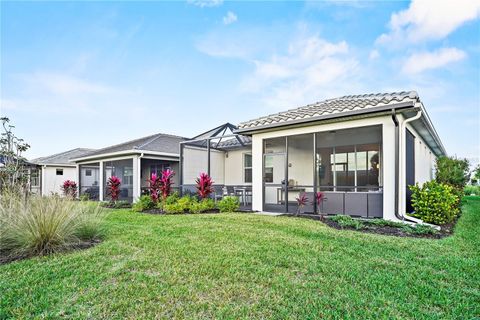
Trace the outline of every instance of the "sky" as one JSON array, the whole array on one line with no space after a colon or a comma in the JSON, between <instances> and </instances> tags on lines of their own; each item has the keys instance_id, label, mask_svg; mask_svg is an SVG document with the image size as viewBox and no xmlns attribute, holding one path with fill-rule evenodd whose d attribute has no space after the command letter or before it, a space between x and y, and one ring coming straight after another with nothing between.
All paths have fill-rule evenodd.
<instances>
[{"instance_id":1,"label":"sky","mask_svg":"<svg viewBox=\"0 0 480 320\"><path fill-rule=\"evenodd\" d=\"M480 153L480 0L441 1L437 0L366 2L358 1L234 2L192 0L183 2L0 2L0 114L10 118L18 135L30 144L31 148L25 155L30 159L80 147L99 148L160 132L192 137L226 122L237 124L257 117L344 95L414 90L418 92L449 154L478 161Z\"/></svg>"}]
</instances>

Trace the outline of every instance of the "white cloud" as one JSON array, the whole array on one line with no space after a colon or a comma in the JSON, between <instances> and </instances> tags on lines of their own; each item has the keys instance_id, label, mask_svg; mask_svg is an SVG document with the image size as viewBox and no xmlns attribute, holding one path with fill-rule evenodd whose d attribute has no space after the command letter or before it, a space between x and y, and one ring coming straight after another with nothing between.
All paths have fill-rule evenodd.
<instances>
[{"instance_id":1,"label":"white cloud","mask_svg":"<svg viewBox=\"0 0 480 320\"><path fill-rule=\"evenodd\" d=\"M232 24L238 20L237 15L231 11L227 11L229 12L223 18L223 23L226 25Z\"/></svg>"},{"instance_id":2,"label":"white cloud","mask_svg":"<svg viewBox=\"0 0 480 320\"><path fill-rule=\"evenodd\" d=\"M203 8L206 7L214 7L219 6L223 4L223 0L187 0L187 3Z\"/></svg>"},{"instance_id":3,"label":"white cloud","mask_svg":"<svg viewBox=\"0 0 480 320\"><path fill-rule=\"evenodd\" d=\"M263 101L268 105L275 108L282 108L294 106L327 96L332 95L350 84L342 80L353 75L357 69L358 63L354 58L348 56L349 50L348 44L344 41L333 43L316 36L298 38L290 43L286 52L280 55L274 55L267 60L254 60L255 71L243 81L242 88L246 91L263 95Z\"/></svg>"},{"instance_id":4,"label":"white cloud","mask_svg":"<svg viewBox=\"0 0 480 320\"><path fill-rule=\"evenodd\" d=\"M111 92L113 89L108 86L66 74L45 72L36 72L28 74L21 74L16 76L35 88L45 90L53 94L63 95L84 94L95 94Z\"/></svg>"},{"instance_id":5,"label":"white cloud","mask_svg":"<svg viewBox=\"0 0 480 320\"><path fill-rule=\"evenodd\" d=\"M379 58L380 54L379 54L378 50L375 49L371 51L369 55L369 59L371 60L375 60L375 59Z\"/></svg>"},{"instance_id":6,"label":"white cloud","mask_svg":"<svg viewBox=\"0 0 480 320\"><path fill-rule=\"evenodd\" d=\"M424 40L437 39L442 39L467 22L476 19L480 16L480 0L458 0L454 1L446 0L413 0L408 9L392 14L389 24L390 32L382 35L377 39L377 43L389 44L406 41L414 43Z\"/></svg>"},{"instance_id":7,"label":"white cloud","mask_svg":"<svg viewBox=\"0 0 480 320\"><path fill-rule=\"evenodd\" d=\"M456 48L442 48L432 52L426 52L414 53L408 58L403 66L403 72L409 74L416 74L426 70L439 68L444 66L450 63L458 61L463 59L467 56L465 52Z\"/></svg>"}]
</instances>

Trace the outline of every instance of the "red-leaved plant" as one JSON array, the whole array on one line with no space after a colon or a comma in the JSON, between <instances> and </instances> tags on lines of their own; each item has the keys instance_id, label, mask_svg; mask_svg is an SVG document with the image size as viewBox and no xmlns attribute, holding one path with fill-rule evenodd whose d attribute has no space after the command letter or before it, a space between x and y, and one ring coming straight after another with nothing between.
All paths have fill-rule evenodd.
<instances>
[{"instance_id":1,"label":"red-leaved plant","mask_svg":"<svg viewBox=\"0 0 480 320\"><path fill-rule=\"evenodd\" d=\"M303 207L308 203L308 196L307 198L306 193L303 193L299 195L300 196L295 198L297 202L298 207L297 210L296 215L298 215Z\"/></svg>"},{"instance_id":2,"label":"red-leaved plant","mask_svg":"<svg viewBox=\"0 0 480 320\"><path fill-rule=\"evenodd\" d=\"M173 182L173 178L175 174L176 173L172 170L168 169L164 170L163 170L161 175L160 182L160 191L161 195L164 200L170 195L172 186L174 184Z\"/></svg>"},{"instance_id":3,"label":"red-leaved plant","mask_svg":"<svg viewBox=\"0 0 480 320\"><path fill-rule=\"evenodd\" d=\"M201 173L199 177L196 180L196 186L197 192L200 198L203 199L207 198L213 191L212 184L213 186L213 181L209 175L205 173Z\"/></svg>"},{"instance_id":4,"label":"red-leaved plant","mask_svg":"<svg viewBox=\"0 0 480 320\"><path fill-rule=\"evenodd\" d=\"M118 200L120 193L120 189L121 181L118 177L114 176L112 176L108 179L107 186L108 194L111 198L111 199L112 202L116 202Z\"/></svg>"},{"instance_id":5,"label":"red-leaved plant","mask_svg":"<svg viewBox=\"0 0 480 320\"><path fill-rule=\"evenodd\" d=\"M76 197L77 193L77 183L71 180L66 180L61 187L64 195L67 197L72 198L72 199Z\"/></svg>"},{"instance_id":6,"label":"red-leaved plant","mask_svg":"<svg viewBox=\"0 0 480 320\"><path fill-rule=\"evenodd\" d=\"M160 177L158 177L156 173L152 173L151 176L151 178L147 180L148 184L149 184L149 188L151 200L155 203L157 203L159 198L160 189L161 185L161 181Z\"/></svg>"}]
</instances>

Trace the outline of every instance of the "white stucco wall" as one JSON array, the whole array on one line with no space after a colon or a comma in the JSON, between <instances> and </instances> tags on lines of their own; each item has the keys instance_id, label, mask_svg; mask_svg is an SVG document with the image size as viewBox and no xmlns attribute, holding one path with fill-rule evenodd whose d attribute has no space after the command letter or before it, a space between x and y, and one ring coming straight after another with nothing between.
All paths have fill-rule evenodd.
<instances>
[{"instance_id":1,"label":"white stucco wall","mask_svg":"<svg viewBox=\"0 0 480 320\"><path fill-rule=\"evenodd\" d=\"M250 185L250 183L245 183L245 179L244 174L245 176L244 163L244 154L251 154L251 148L243 148L241 149L237 149L228 151L228 156L229 157L225 156L225 166L224 170L225 182L226 185Z\"/></svg>"},{"instance_id":2,"label":"white stucco wall","mask_svg":"<svg viewBox=\"0 0 480 320\"><path fill-rule=\"evenodd\" d=\"M42 195L47 196L53 193L63 194L61 187L66 180L71 180L75 181L78 186L78 176L76 167L68 167L42 166ZM63 175L56 175L56 169L63 169Z\"/></svg>"},{"instance_id":3,"label":"white stucco wall","mask_svg":"<svg viewBox=\"0 0 480 320\"><path fill-rule=\"evenodd\" d=\"M358 127L377 125L382 125L382 147L381 172L383 184L383 207L385 219L395 220L394 210L395 198L395 160L394 156L395 152L395 127L390 116L385 115L372 118L354 120L325 124L319 124L295 128L285 129L262 133L252 135L253 173L253 210L263 211L263 179L262 175L263 157L263 140L276 137L296 135L309 133L344 129ZM302 157L302 155L297 156Z\"/></svg>"}]
</instances>

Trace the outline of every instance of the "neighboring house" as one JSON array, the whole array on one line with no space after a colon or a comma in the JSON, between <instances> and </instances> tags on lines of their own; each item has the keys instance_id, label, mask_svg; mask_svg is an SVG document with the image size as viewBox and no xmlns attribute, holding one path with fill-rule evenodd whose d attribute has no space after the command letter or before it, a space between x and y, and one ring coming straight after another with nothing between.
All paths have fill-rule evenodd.
<instances>
[{"instance_id":1,"label":"neighboring house","mask_svg":"<svg viewBox=\"0 0 480 320\"><path fill-rule=\"evenodd\" d=\"M195 176L201 171L209 172L217 183L225 187L231 185L251 185L250 194L245 186L238 189L251 195L252 209L260 211L293 212L297 210L296 198L304 192L311 202L303 209L307 212L320 212L330 214L342 214L366 217L380 217L391 220L403 219L405 213L411 212L408 185L425 182L433 178L435 157L447 154L435 130L417 93L413 92L355 95L331 99L241 123L236 130L232 125L233 134L220 138L223 133L215 129L181 144L182 164L181 182L189 190ZM314 201L315 193L321 191L325 197L318 207Z\"/></svg>"},{"instance_id":2,"label":"neighboring house","mask_svg":"<svg viewBox=\"0 0 480 320\"><path fill-rule=\"evenodd\" d=\"M179 154L179 144L187 138L159 133L90 152L70 159L72 164L80 174L79 184L80 195L88 195L90 199L97 199L101 201L108 200L107 181L112 176L116 176L121 180L120 191L120 200L133 201L148 190L148 185L147 181L153 173L159 174L164 169L169 168L178 172ZM177 188L179 184L178 175L173 179Z\"/></svg>"},{"instance_id":3,"label":"neighboring house","mask_svg":"<svg viewBox=\"0 0 480 320\"><path fill-rule=\"evenodd\" d=\"M77 148L49 156L31 160L30 162L37 165L36 170L32 170L31 174L30 183L32 192L43 195L60 194L62 193L61 187L66 180L72 180L78 183L78 175L75 164L72 164L69 160L74 157L78 157L94 150L93 149Z\"/></svg>"}]
</instances>

